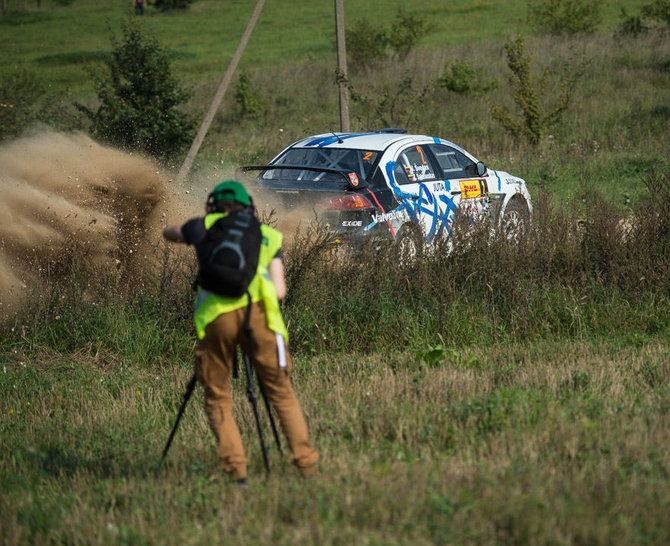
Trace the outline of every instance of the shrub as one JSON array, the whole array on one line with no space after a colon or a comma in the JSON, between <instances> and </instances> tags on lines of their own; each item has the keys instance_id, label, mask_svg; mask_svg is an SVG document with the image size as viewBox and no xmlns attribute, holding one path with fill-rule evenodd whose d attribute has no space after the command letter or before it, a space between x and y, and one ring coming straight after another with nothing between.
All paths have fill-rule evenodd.
<instances>
[{"instance_id":1,"label":"shrub","mask_svg":"<svg viewBox=\"0 0 670 546\"><path fill-rule=\"evenodd\" d=\"M541 0L528 3L528 23L539 32L546 32L556 35L571 35L582 32L590 33L595 31L600 21L600 10L601 0Z\"/></svg>"},{"instance_id":2,"label":"shrub","mask_svg":"<svg viewBox=\"0 0 670 546\"><path fill-rule=\"evenodd\" d=\"M191 143L195 130L195 121L176 108L191 97L180 85L171 72L171 62L167 51L160 46L156 38L144 35L136 24L129 20L123 27L123 41L119 41L112 35L113 52L106 62L107 73L100 73L89 67L88 72L93 79L100 105L95 113L79 103L75 106L90 119L92 136L122 148L140 150L157 158L167 159L183 151Z\"/></svg>"},{"instance_id":3,"label":"shrub","mask_svg":"<svg viewBox=\"0 0 670 546\"><path fill-rule=\"evenodd\" d=\"M267 112L267 105L260 93L254 88L248 74L241 71L237 84L235 86L235 99L240 109L241 116L256 117Z\"/></svg>"},{"instance_id":4,"label":"shrub","mask_svg":"<svg viewBox=\"0 0 670 546\"><path fill-rule=\"evenodd\" d=\"M195 0L154 0L154 7L161 11L166 11L174 9L186 9Z\"/></svg>"},{"instance_id":5,"label":"shrub","mask_svg":"<svg viewBox=\"0 0 670 546\"><path fill-rule=\"evenodd\" d=\"M347 46L347 54L355 64L362 66L370 66L385 58L389 42L385 29L380 29L371 24L367 18L363 17L355 22L350 29L345 29L345 38Z\"/></svg>"},{"instance_id":6,"label":"shrub","mask_svg":"<svg viewBox=\"0 0 670 546\"><path fill-rule=\"evenodd\" d=\"M374 127L406 127L412 124L419 116L422 110L426 108L425 98L430 86L417 87L415 78L408 72L403 75L401 80L391 86L382 86L371 89L369 94L357 91L347 79L346 83L349 89L352 103L358 107L356 115L362 127L370 129Z\"/></svg>"},{"instance_id":7,"label":"shrub","mask_svg":"<svg viewBox=\"0 0 670 546\"><path fill-rule=\"evenodd\" d=\"M499 84L495 80L488 82L483 81L471 64L466 61L455 59L450 64L445 65L442 76L437 80L436 85L457 93L465 95L476 95L485 93L494 88Z\"/></svg>"},{"instance_id":8,"label":"shrub","mask_svg":"<svg viewBox=\"0 0 670 546\"><path fill-rule=\"evenodd\" d=\"M38 100L44 95L45 91L36 75L24 70L19 70L9 74L0 83L0 141L17 136L24 127L37 120L39 116Z\"/></svg>"},{"instance_id":9,"label":"shrub","mask_svg":"<svg viewBox=\"0 0 670 546\"><path fill-rule=\"evenodd\" d=\"M642 7L642 15L647 18L661 22L670 25L670 0L655 0L647 4Z\"/></svg>"},{"instance_id":10,"label":"shrub","mask_svg":"<svg viewBox=\"0 0 670 546\"><path fill-rule=\"evenodd\" d=\"M544 112L539 99L546 94L546 82L549 70L544 70L542 78L538 87L534 84L530 67L531 55L524 55L524 44L521 36L505 44L508 66L513 73L507 77L513 90L513 99L521 111L522 120L513 119L507 108L496 105L491 106L491 116L503 125L504 129L515 138L525 137L532 144L539 144L549 128L557 122L569 105L572 86L580 73L574 75L572 79L560 81L560 94L554 107L549 112Z\"/></svg>"},{"instance_id":11,"label":"shrub","mask_svg":"<svg viewBox=\"0 0 670 546\"><path fill-rule=\"evenodd\" d=\"M407 13L400 7L388 33L388 43L395 54L400 58L405 58L414 47L421 35L425 33L427 25L425 20L415 15Z\"/></svg>"},{"instance_id":12,"label":"shrub","mask_svg":"<svg viewBox=\"0 0 670 546\"><path fill-rule=\"evenodd\" d=\"M364 17L354 22L351 28L345 30L348 57L352 60L353 64L363 67L370 67L387 57L390 49L399 59L404 59L415 46L420 37L428 32L429 28L424 19L418 16L407 13L400 7L389 29L382 28L371 23Z\"/></svg>"},{"instance_id":13,"label":"shrub","mask_svg":"<svg viewBox=\"0 0 670 546\"><path fill-rule=\"evenodd\" d=\"M644 33L649 29L643 24L643 18L639 15L628 15L626 8L621 8L621 18L622 20L619 26L617 34L621 36L638 36Z\"/></svg>"}]
</instances>

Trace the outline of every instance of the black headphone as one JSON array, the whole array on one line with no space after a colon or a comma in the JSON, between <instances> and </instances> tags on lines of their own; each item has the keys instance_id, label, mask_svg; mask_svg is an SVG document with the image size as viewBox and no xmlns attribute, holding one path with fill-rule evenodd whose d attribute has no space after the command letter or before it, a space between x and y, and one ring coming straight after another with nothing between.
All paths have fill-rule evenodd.
<instances>
[{"instance_id":1,"label":"black headphone","mask_svg":"<svg viewBox=\"0 0 670 546\"><path fill-rule=\"evenodd\" d=\"M211 214L217 212L216 207L216 203L219 201L214 201L214 191L208 195L206 203L206 210L207 214ZM251 213L255 213L255 207L252 196L249 196L249 204L246 208L247 211Z\"/></svg>"},{"instance_id":2,"label":"black headphone","mask_svg":"<svg viewBox=\"0 0 670 546\"><path fill-rule=\"evenodd\" d=\"M213 192L208 195L206 203L206 212L209 214L216 212L216 204L214 201L214 194Z\"/></svg>"}]
</instances>

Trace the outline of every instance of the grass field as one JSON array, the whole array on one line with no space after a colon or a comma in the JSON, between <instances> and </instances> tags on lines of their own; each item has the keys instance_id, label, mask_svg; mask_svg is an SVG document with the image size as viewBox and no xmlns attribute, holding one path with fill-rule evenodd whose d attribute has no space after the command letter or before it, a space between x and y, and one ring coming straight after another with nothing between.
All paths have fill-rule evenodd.
<instances>
[{"instance_id":1,"label":"grass field","mask_svg":"<svg viewBox=\"0 0 670 546\"><path fill-rule=\"evenodd\" d=\"M520 246L478 233L451 256L440 253L400 266L389 253L342 254L327 237L307 230L296 233L284 247L290 293L282 308L291 333L295 385L321 458L319 476L306 483L276 450L266 416L262 414L272 472L267 479L243 379L233 382L237 416L250 461L250 488L239 490L220 473L199 387L188 406L164 468L156 468L192 372L191 271L169 253L158 268L131 275L80 267L76 250L66 253L72 269L44 270L26 290L25 307L0 322L0 544L252 544L665 545L670 543L670 204L669 152L670 44L667 30L656 28L642 36L615 37L621 6L636 12L646 1L602 2L603 20L596 34L566 38L536 35L526 24L526 2L457 0L446 4L417 0L411 10L431 21L432 28L405 60L390 58L371 68L351 67L351 84L363 99L351 105L355 130L394 125L456 141L492 165L526 178L534 197L533 229ZM240 164L267 160L282 147L307 134L339 129L332 2L269 0L241 63L268 109L259 116L245 116L230 92L214 121L187 185L205 187ZM8 0L9 14L0 20L5 55L0 60L0 79L20 68L39 75L59 109L60 129L83 128L70 109L74 100L95 104L93 89L82 68L110 51L109 35L131 11L130 2L77 0L68 5ZM252 11L254 2L198 0L186 12L158 14L150 8L140 22L174 53L176 73L194 90L188 109L199 116L207 107ZM516 32L524 35L536 79L549 67L547 105L555 99L562 68L586 67L563 118L538 147L513 140L489 115L491 103L512 105L503 45ZM485 80L498 80L499 86L486 95L461 95L433 85L453 58L472 63ZM363 17L386 25L403 3L396 1L344 1L347 23ZM410 83L391 110L379 103L409 73Z\"/></svg>"},{"instance_id":2,"label":"grass field","mask_svg":"<svg viewBox=\"0 0 670 546\"><path fill-rule=\"evenodd\" d=\"M429 23L429 29L406 59L389 58L370 70L350 64L350 82L361 99L351 103L351 123L354 130L371 130L390 125L406 127L409 131L436 135L457 142L495 168L507 170L527 179L534 193L540 184L562 198L575 194L585 180L610 187L613 199L623 204L624 194L635 199L641 195L643 175L653 167L667 169L670 46L667 32L657 27L641 36L616 36L622 7L637 13L645 0L601 3L602 21L595 35L564 38L534 34L526 21L526 4L511 0L488 2L462 0L443 5L422 1L412 2L412 12ZM265 115L243 116L230 88L198 155L190 180L195 185L210 183L208 176L222 165L230 171L240 164L267 161L291 142L310 134L339 129L333 3L279 0L267 3L240 63L267 109ZM111 48L110 37L132 13L129 1L99 2L79 0L66 7L43 1L40 10L31 2L9 2L10 14L0 19L6 49L0 64L0 75L26 69L47 86L49 97L59 105L60 127L82 128L82 121L73 112L72 103L76 101L95 106L95 93L83 66L99 63ZM174 73L194 94L186 109L199 118L208 107L251 14L252 4L199 0L186 11L162 14L150 8L139 23L174 54ZM557 99L560 78L581 71L568 110L539 149L513 140L490 115L491 104L513 106L503 45L516 34L524 35L537 84L545 67L550 71L543 107L549 110ZM498 87L484 96L462 95L434 86L446 67L454 58L471 64L485 81L498 81ZM403 3L395 1L373 2L344 3L346 24L352 26L363 17L386 29ZM399 83L406 76L412 83L398 95ZM182 158L175 157L172 166L177 169ZM381 101L386 96L393 98L392 105Z\"/></svg>"}]
</instances>

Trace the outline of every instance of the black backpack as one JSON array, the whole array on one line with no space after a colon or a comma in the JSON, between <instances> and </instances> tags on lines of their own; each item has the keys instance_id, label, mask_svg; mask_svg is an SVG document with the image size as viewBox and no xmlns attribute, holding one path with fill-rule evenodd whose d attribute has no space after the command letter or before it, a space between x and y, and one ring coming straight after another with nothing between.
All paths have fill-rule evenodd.
<instances>
[{"instance_id":1,"label":"black backpack","mask_svg":"<svg viewBox=\"0 0 670 546\"><path fill-rule=\"evenodd\" d=\"M196 284L207 290L220 295L230 297L240 297L246 293L249 285L256 274L262 240L261 225L257 218L251 213L246 211L235 211L217 220L207 231L204 240L199 244L198 252L199 270Z\"/></svg>"}]
</instances>

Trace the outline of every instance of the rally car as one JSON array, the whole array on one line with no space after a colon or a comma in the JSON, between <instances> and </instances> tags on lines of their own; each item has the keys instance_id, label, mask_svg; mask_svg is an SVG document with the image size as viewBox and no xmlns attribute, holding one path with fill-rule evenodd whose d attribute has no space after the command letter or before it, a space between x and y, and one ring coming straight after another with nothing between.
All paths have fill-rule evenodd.
<instances>
[{"instance_id":1,"label":"rally car","mask_svg":"<svg viewBox=\"0 0 670 546\"><path fill-rule=\"evenodd\" d=\"M406 134L405 130L392 128L366 133L327 133L309 137L291 144L267 164L240 167L237 174L256 185L254 192L260 196L260 207L267 204L286 210L315 210L326 227L341 239L358 245L373 235L390 237L400 244L414 246L418 249L450 233L457 217L475 218L485 216L491 219L494 229L505 229L510 236L517 236L527 229L531 211L531 199L525 180L505 172L489 169L483 163L458 145L440 138Z\"/></svg>"}]
</instances>

